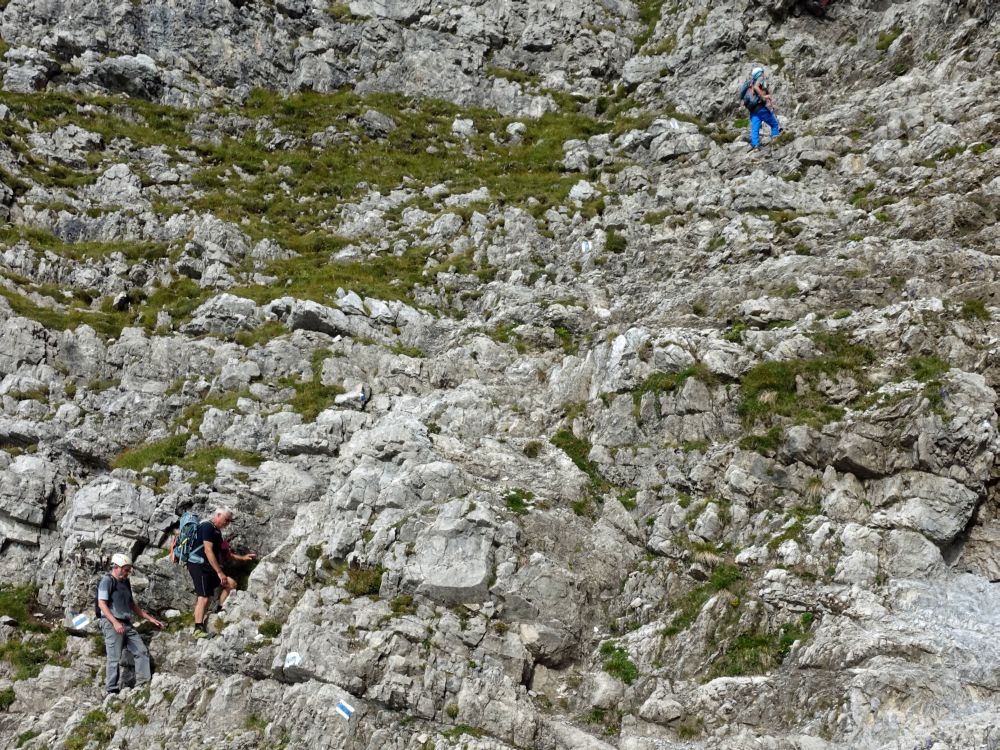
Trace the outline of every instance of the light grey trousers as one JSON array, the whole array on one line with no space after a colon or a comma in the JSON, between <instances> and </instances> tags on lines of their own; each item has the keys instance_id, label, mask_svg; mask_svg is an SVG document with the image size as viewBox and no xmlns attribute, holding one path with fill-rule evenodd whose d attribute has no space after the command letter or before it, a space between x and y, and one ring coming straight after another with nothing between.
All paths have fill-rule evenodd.
<instances>
[{"instance_id":1,"label":"light grey trousers","mask_svg":"<svg viewBox=\"0 0 1000 750\"><path fill-rule=\"evenodd\" d=\"M104 635L106 654L106 688L108 692L115 692L126 685L119 685L120 673L120 667L123 651L127 650L132 656L134 661L136 686L141 685L149 681L151 677L149 655L147 647L131 623L122 621L126 631L120 635L116 632L110 621L103 617L97 620Z\"/></svg>"}]
</instances>

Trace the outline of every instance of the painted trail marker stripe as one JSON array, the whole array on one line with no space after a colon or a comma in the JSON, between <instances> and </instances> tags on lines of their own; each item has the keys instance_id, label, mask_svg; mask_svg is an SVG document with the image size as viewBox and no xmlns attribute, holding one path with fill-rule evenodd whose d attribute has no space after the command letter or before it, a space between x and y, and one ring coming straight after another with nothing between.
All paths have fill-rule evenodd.
<instances>
[{"instance_id":1,"label":"painted trail marker stripe","mask_svg":"<svg viewBox=\"0 0 1000 750\"><path fill-rule=\"evenodd\" d=\"M340 701L336 704L335 709L345 720L349 720L354 712L354 707L344 701Z\"/></svg>"},{"instance_id":2,"label":"painted trail marker stripe","mask_svg":"<svg viewBox=\"0 0 1000 750\"><path fill-rule=\"evenodd\" d=\"M82 628L87 626L90 622L90 618L85 614L77 614L72 620L72 625L76 628Z\"/></svg>"}]
</instances>

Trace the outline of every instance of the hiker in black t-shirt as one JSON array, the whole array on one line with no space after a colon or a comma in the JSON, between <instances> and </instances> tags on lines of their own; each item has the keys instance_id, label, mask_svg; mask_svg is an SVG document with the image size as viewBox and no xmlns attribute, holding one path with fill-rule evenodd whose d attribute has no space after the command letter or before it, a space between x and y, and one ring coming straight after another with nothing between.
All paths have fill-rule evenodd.
<instances>
[{"instance_id":1,"label":"hiker in black t-shirt","mask_svg":"<svg viewBox=\"0 0 1000 750\"><path fill-rule=\"evenodd\" d=\"M188 561L187 567L193 581L196 597L194 612L194 622L195 636L199 638L207 637L206 617L209 600L217 588L221 588L219 599L220 608L236 585L236 581L226 574L222 566L225 544L221 531L232 522L234 516L233 511L227 508L217 508L210 518L199 525L194 549L199 551L203 562ZM235 559L252 560L256 557L255 552L244 555L231 555Z\"/></svg>"},{"instance_id":2,"label":"hiker in black t-shirt","mask_svg":"<svg viewBox=\"0 0 1000 750\"><path fill-rule=\"evenodd\" d=\"M163 623L143 610L134 599L129 579L132 568L132 560L126 554L114 554L111 559L112 567L111 572L103 576L98 585L96 597L96 612L99 626L104 636L106 653L106 691L110 694L119 693L119 666L123 648L132 654L135 665L136 687L149 681L151 677L149 651L132 624L133 617L144 618L160 629Z\"/></svg>"}]
</instances>

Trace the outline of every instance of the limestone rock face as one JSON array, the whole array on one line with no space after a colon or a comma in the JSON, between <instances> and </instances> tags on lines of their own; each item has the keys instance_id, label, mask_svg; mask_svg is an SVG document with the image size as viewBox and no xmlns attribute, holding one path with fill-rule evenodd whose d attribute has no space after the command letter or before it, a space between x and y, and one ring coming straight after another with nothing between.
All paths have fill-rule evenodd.
<instances>
[{"instance_id":1,"label":"limestone rock face","mask_svg":"<svg viewBox=\"0 0 1000 750\"><path fill-rule=\"evenodd\" d=\"M995 2L869 2L754 1L324 0L227 1L0 0L0 657L0 745L25 748L194 746L350 750L664 750L994 748L1000 737L1000 547L998 388L1000 384L1000 89ZM168 628L139 625L155 661L153 682L107 699L93 613L95 585L117 552L133 557L132 591ZM167 556L181 514L233 510L223 565L239 586L206 620L213 638L190 637L191 575ZM738 87L754 65L763 65L783 134L750 153Z\"/></svg>"}]
</instances>

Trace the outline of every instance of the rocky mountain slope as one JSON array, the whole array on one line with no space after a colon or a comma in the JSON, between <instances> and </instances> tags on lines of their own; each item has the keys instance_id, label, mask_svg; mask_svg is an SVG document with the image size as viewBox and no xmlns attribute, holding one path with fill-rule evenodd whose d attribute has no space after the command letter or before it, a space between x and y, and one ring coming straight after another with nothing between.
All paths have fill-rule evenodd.
<instances>
[{"instance_id":1,"label":"rocky mountain slope","mask_svg":"<svg viewBox=\"0 0 1000 750\"><path fill-rule=\"evenodd\" d=\"M0 738L29 750L146 747L545 750L1000 748L1000 511L997 388L1000 383L1000 104L1000 21L991 2L838 0L822 22L783 0L401 2L0 0L0 571ZM69 622L90 609L97 577L118 550L134 555L138 598L171 625L148 635L156 673L150 686L105 699L101 639ZM191 581L165 558L180 513L232 506L234 547L261 553L203 642L191 638ZM754 61L766 66L786 134L761 154L748 154L735 89Z\"/></svg>"}]
</instances>

